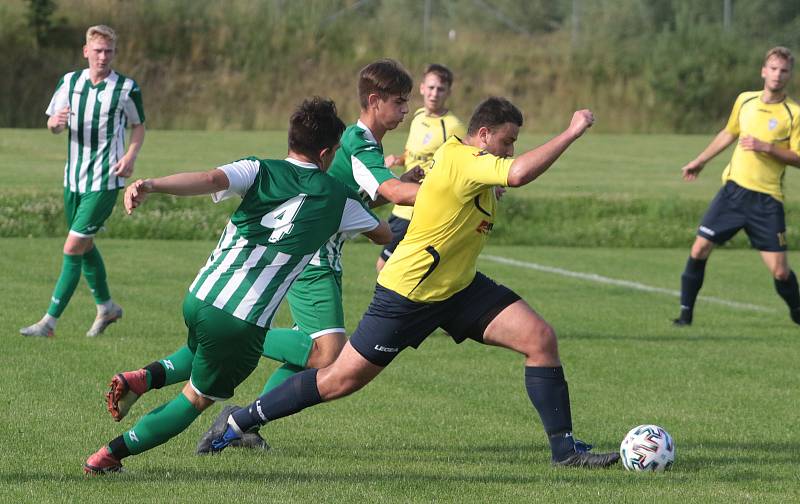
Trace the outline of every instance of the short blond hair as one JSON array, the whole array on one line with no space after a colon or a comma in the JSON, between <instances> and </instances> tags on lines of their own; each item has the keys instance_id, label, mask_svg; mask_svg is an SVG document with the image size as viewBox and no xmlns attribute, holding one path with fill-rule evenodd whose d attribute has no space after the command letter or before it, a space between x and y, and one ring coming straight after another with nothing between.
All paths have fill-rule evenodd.
<instances>
[{"instance_id":1,"label":"short blond hair","mask_svg":"<svg viewBox=\"0 0 800 504\"><path fill-rule=\"evenodd\" d=\"M767 66L766 65L768 61L772 56L777 57L786 61L793 67L794 63L794 57L789 49L785 47L781 46L776 46L767 51L764 59L763 66Z\"/></svg>"},{"instance_id":2,"label":"short blond hair","mask_svg":"<svg viewBox=\"0 0 800 504\"><path fill-rule=\"evenodd\" d=\"M114 44L116 43L117 36L114 30L110 27L106 25L95 25L88 28L86 34L86 44L90 43L94 39L100 37L104 38Z\"/></svg>"}]
</instances>

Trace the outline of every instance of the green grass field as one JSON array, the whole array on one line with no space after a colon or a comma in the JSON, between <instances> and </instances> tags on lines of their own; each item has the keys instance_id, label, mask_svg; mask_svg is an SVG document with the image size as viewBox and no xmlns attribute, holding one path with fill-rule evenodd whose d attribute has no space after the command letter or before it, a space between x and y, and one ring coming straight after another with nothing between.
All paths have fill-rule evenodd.
<instances>
[{"instance_id":1,"label":"green grass field","mask_svg":"<svg viewBox=\"0 0 800 504\"><path fill-rule=\"evenodd\" d=\"M100 238L113 295L126 309L125 318L96 340L83 336L95 312L87 289L82 282L51 340L21 338L16 331L41 316L61 264L62 234L0 239L0 269L4 283L0 316L0 426L0 502L53 501L153 502L174 501L467 502L792 502L800 499L800 478L797 473L800 434L794 430L800 396L798 329L791 323L756 252L739 249L717 250L709 266L703 296L759 306L760 312L701 300L693 328L675 329L668 322L677 311L677 297L481 260L481 270L518 291L556 328L570 386L576 435L603 450L615 449L628 429L643 422L663 425L677 441L677 461L671 473L655 475L627 473L620 467L604 471L558 470L550 467L545 435L524 391L521 356L468 342L458 347L440 333L430 337L420 349L406 351L372 384L354 396L275 422L262 431L274 448L265 454L227 451L219 457L196 457L193 446L221 407L216 405L177 439L126 461L126 473L103 478L84 478L80 465L93 450L133 425L137 417L179 393L177 387L147 394L121 424L114 424L101 401L108 380L115 372L140 367L177 349L186 339L180 309L183 294L215 242ZM679 183L676 170L709 140L705 137L588 136L546 177L512 196L533 201L562 197L625 198L635 196L703 206L717 188L720 163L715 163L696 185ZM677 288L691 238L691 228L680 248L595 247L590 241L579 247L488 246L485 254L673 290ZM150 132L137 168L139 177L212 166L244 154L281 155L282 135L258 133L155 132ZM59 192L64 138L37 131L1 130L0 139L1 198L22 195L36 203L38 195ZM344 290L348 331L353 330L371 297L377 246L348 244ZM236 393L239 405L254 399L274 364L265 360ZM181 226L216 226L203 210L214 205L200 198L182 218ZM3 220L32 222L51 218L34 207L0 209ZM142 236L161 222L140 215L137 226ZM523 137L521 149L541 138ZM798 265L800 257L792 251L789 261ZM400 145L393 137L387 151ZM289 323L284 310L278 322Z\"/></svg>"}]
</instances>

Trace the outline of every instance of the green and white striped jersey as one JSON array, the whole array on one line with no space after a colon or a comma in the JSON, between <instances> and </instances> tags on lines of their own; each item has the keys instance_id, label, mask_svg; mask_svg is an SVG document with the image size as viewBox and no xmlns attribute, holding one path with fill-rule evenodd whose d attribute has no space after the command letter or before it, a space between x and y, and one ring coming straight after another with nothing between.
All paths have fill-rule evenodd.
<instances>
[{"instance_id":1,"label":"green and white striped jersey","mask_svg":"<svg viewBox=\"0 0 800 504\"><path fill-rule=\"evenodd\" d=\"M369 231L377 227L380 221L351 189L319 170L315 165L290 158L283 160L263 160L252 157L221 166L230 181L229 189L213 195L214 202L236 195L242 196L242 202L229 221L216 247L188 290L198 298L236 317L262 327L268 327L280 303L290 286L323 243L336 233L353 233Z\"/></svg>"},{"instance_id":2,"label":"green and white striped jersey","mask_svg":"<svg viewBox=\"0 0 800 504\"><path fill-rule=\"evenodd\" d=\"M65 165L64 186L73 192L83 193L93 191L115 190L124 186L124 179L116 176L112 168L125 153L125 129L128 124L140 124L145 120L140 89L134 80L112 71L107 78L96 85L92 84L88 69L65 74L61 79L46 111L47 116L53 116L65 107L69 106L67 161Z\"/></svg>"},{"instance_id":3,"label":"green and white striped jersey","mask_svg":"<svg viewBox=\"0 0 800 504\"><path fill-rule=\"evenodd\" d=\"M376 200L378 196L378 187L387 180L396 176L385 166L383 148L366 125L360 121L348 127L344 132L328 174L340 181L353 190L358 192L364 201ZM331 270L340 276L342 271L341 262L342 249L346 240L356 233L337 233L331 237L329 241L322 246L312 259L305 275L315 275L321 270Z\"/></svg>"}]
</instances>

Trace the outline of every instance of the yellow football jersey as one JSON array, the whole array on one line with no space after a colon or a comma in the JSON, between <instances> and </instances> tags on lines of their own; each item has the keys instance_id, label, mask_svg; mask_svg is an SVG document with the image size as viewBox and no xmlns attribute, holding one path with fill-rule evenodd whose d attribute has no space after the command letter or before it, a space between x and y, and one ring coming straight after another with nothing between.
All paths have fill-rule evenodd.
<instances>
[{"instance_id":1,"label":"yellow football jersey","mask_svg":"<svg viewBox=\"0 0 800 504\"><path fill-rule=\"evenodd\" d=\"M800 153L800 106L793 100L787 97L782 102L769 104L760 101L763 91L743 92L737 98L725 129L729 133L739 137L750 135L757 139ZM753 191L769 194L783 202L783 179L785 172L785 165L774 157L768 154L745 150L737 143L730 162L722 173L723 184L730 179L740 186Z\"/></svg>"},{"instance_id":2,"label":"yellow football jersey","mask_svg":"<svg viewBox=\"0 0 800 504\"><path fill-rule=\"evenodd\" d=\"M405 147L405 165L406 171L419 166L427 173L432 161L433 154L448 138L454 135L462 139L466 134L466 129L458 118L449 111L441 117L429 116L422 107L416 111L412 120L407 141ZM413 206L395 205L392 214L410 221L413 211Z\"/></svg>"},{"instance_id":3,"label":"yellow football jersey","mask_svg":"<svg viewBox=\"0 0 800 504\"><path fill-rule=\"evenodd\" d=\"M417 195L414 211L406 236L393 253L378 277L379 284L417 302L431 302L445 300L469 285L477 271L477 259L493 226L497 203L494 186L507 186L508 173L514 159L497 157L477 148L463 144L455 137L450 137L434 155L432 166Z\"/></svg>"}]
</instances>

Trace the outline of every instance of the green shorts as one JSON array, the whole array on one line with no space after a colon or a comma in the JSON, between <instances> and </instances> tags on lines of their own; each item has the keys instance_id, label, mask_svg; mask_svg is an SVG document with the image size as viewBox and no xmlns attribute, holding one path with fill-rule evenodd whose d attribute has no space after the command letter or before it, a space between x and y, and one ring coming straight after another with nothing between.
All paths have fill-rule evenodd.
<instances>
[{"instance_id":1,"label":"green shorts","mask_svg":"<svg viewBox=\"0 0 800 504\"><path fill-rule=\"evenodd\" d=\"M293 284L286 295L294 322L300 330L309 335L312 339L326 333L335 332L345 332L342 298L341 276L328 269L318 269L314 268L303 272Z\"/></svg>"},{"instance_id":2,"label":"green shorts","mask_svg":"<svg viewBox=\"0 0 800 504\"><path fill-rule=\"evenodd\" d=\"M65 186L64 193L64 202L66 222L69 232L84 237L92 237L103 227L105 221L110 217L117 200L119 190L97 191L82 193L72 192Z\"/></svg>"},{"instance_id":3,"label":"green shorts","mask_svg":"<svg viewBox=\"0 0 800 504\"><path fill-rule=\"evenodd\" d=\"M217 401L232 398L234 389L254 371L260 359L266 333L265 329L235 317L197 298L192 293L186 293L183 305L184 318L188 331L187 345L194 354L190 382L195 391L203 396Z\"/></svg>"}]
</instances>

